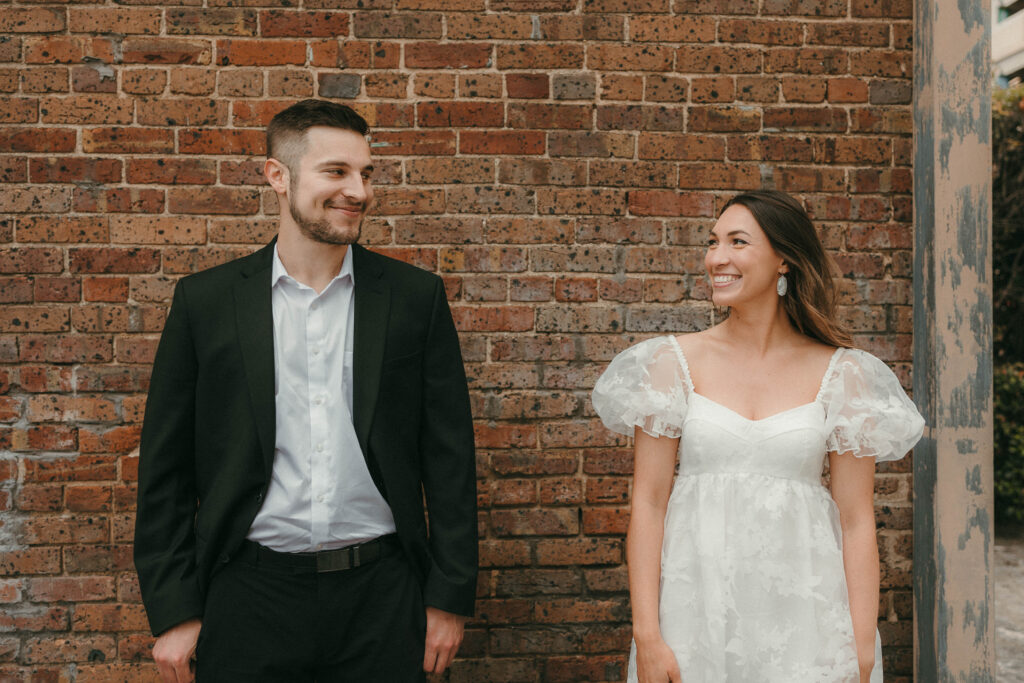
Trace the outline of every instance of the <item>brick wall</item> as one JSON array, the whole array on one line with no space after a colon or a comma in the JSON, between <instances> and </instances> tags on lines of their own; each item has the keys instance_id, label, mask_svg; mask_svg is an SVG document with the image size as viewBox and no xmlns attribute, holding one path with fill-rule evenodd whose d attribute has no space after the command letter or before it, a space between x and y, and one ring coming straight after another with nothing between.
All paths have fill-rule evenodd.
<instances>
[{"instance_id":1,"label":"brick wall","mask_svg":"<svg viewBox=\"0 0 1024 683\"><path fill-rule=\"evenodd\" d=\"M482 563L479 607L451 681L617 681L623 679L630 632L623 545L632 469L629 443L606 432L592 414L588 390L613 353L653 333L705 328L713 316L701 270L703 237L724 200L741 188L776 187L802 197L842 270L843 312L857 329L857 342L909 375L911 321L911 0L307 0L185 1L178 5L1 2L0 9L0 367L0 680L151 681L148 635L130 559L138 441L149 367L175 278L252 251L274 234L275 197L260 180L263 127L275 111L302 96L333 97L359 108L374 128L379 204L363 243L443 275L464 346L477 425ZM881 623L891 681L911 680L910 463L879 467L877 492L883 584Z\"/></svg>"}]
</instances>

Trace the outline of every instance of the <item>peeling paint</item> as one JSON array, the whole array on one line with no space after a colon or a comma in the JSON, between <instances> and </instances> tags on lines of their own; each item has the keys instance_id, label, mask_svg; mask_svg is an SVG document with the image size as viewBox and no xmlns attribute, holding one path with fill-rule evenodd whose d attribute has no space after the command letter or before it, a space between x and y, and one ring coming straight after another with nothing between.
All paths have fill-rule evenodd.
<instances>
[{"instance_id":1,"label":"peeling paint","mask_svg":"<svg viewBox=\"0 0 1024 683\"><path fill-rule=\"evenodd\" d=\"M914 61L914 198L915 232L914 275L914 397L930 428L914 452L914 561L915 681L993 681L995 667L992 568L992 412L991 185L990 181L991 109L989 98L990 3L960 0L955 3L915 2Z\"/></svg>"}]
</instances>

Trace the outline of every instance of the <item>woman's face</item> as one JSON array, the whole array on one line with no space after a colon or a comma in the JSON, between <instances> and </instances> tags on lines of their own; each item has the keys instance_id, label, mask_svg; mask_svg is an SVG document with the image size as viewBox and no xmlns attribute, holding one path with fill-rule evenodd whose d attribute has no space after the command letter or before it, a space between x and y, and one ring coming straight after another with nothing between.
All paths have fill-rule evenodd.
<instances>
[{"instance_id":1,"label":"woman's face","mask_svg":"<svg viewBox=\"0 0 1024 683\"><path fill-rule=\"evenodd\" d=\"M705 267L711 281L713 303L718 306L731 306L764 300L767 304L777 298L776 285L779 274L789 271L783 260L773 248L751 212L744 206L736 204L728 208L721 216L711 231L705 256Z\"/></svg>"}]
</instances>

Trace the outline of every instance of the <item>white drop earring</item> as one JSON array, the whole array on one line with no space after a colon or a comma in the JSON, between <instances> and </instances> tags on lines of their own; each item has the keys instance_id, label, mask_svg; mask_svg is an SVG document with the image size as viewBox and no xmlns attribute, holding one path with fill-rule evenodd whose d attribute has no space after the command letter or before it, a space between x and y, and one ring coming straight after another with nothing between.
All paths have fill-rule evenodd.
<instances>
[{"instance_id":1,"label":"white drop earring","mask_svg":"<svg viewBox=\"0 0 1024 683\"><path fill-rule=\"evenodd\" d=\"M780 274L777 281L777 292L780 297L784 296L788 290L788 283L786 278L784 274Z\"/></svg>"}]
</instances>

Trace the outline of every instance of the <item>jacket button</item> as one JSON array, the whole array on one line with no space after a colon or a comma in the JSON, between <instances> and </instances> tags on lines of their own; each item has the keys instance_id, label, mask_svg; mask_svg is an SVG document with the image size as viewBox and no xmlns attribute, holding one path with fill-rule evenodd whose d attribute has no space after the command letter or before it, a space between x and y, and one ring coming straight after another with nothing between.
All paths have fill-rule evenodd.
<instances>
[{"instance_id":1,"label":"jacket button","mask_svg":"<svg viewBox=\"0 0 1024 683\"><path fill-rule=\"evenodd\" d=\"M261 491L260 493L257 493L255 498L257 503L261 503L263 499L264 495Z\"/></svg>"},{"instance_id":2,"label":"jacket button","mask_svg":"<svg viewBox=\"0 0 1024 683\"><path fill-rule=\"evenodd\" d=\"M231 560L228 554L225 553L220 555L218 559L220 563L227 563Z\"/></svg>"}]
</instances>

